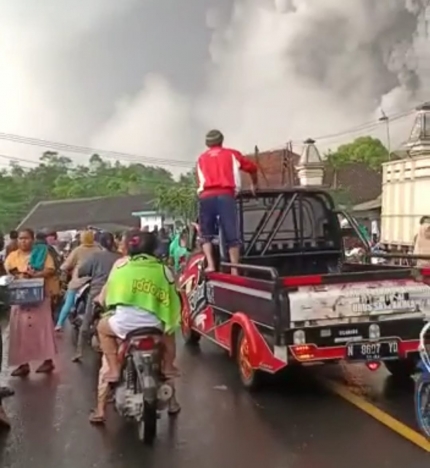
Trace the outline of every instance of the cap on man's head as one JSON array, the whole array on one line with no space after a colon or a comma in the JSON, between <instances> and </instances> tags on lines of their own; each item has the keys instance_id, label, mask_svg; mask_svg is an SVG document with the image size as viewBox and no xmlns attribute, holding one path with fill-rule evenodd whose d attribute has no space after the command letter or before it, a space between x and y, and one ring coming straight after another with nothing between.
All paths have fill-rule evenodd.
<instances>
[{"instance_id":1,"label":"cap on man's head","mask_svg":"<svg viewBox=\"0 0 430 468\"><path fill-rule=\"evenodd\" d=\"M205 140L206 146L210 147L219 146L223 144L224 138L223 134L218 130L211 130L206 134L206 138Z\"/></svg>"}]
</instances>

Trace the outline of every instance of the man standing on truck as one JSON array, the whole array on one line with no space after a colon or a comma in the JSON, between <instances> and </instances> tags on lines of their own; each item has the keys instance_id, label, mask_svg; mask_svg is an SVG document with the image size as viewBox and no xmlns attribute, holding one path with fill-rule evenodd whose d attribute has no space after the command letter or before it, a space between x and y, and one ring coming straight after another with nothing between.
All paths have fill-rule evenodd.
<instances>
[{"instance_id":1,"label":"man standing on truck","mask_svg":"<svg viewBox=\"0 0 430 468\"><path fill-rule=\"evenodd\" d=\"M251 177L251 190L255 192L258 181L257 173L258 169L256 164L243 156L239 151L223 147L224 135L218 130L212 130L206 134L206 145L208 149L198 157L197 170L199 205L199 223L202 241L202 246L207 262L207 272L214 271L215 267L211 241L218 235L217 224L222 228L231 263L235 264L239 263L240 245L240 236L238 231L237 212L235 197L240 189L240 171L247 172ZM237 269L232 268L231 273L237 275Z\"/></svg>"}]
</instances>

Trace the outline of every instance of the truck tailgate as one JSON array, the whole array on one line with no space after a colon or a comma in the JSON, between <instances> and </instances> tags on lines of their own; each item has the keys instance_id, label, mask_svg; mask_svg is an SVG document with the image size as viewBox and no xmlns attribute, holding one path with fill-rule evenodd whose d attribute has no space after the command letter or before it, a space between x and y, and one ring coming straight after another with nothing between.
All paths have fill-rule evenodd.
<instances>
[{"instance_id":1,"label":"truck tailgate","mask_svg":"<svg viewBox=\"0 0 430 468\"><path fill-rule=\"evenodd\" d=\"M335 321L340 322L357 322L374 318L387 319L391 317L396 318L407 318L426 314L430 315L430 286L410 279L405 280L390 280L333 284L326 284L311 286L299 286L297 290L289 292L290 312L290 321L292 326L302 326L304 321L309 326Z\"/></svg>"}]
</instances>

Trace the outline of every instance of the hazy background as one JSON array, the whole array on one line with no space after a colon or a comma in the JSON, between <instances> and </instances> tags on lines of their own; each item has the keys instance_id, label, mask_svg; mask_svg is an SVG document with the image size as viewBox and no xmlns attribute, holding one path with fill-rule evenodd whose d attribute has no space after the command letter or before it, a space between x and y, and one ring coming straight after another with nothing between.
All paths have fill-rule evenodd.
<instances>
[{"instance_id":1,"label":"hazy background","mask_svg":"<svg viewBox=\"0 0 430 468\"><path fill-rule=\"evenodd\" d=\"M309 136L316 137L339 132L379 119L381 106L388 116L408 110L418 103L430 99L430 43L428 35L429 0L89 0L83 3L72 0L0 0L0 132L136 154L168 165L172 160L176 171L190 167L201 149L205 131L213 127L222 128L229 144L247 150L258 144L261 150L282 146L290 139L298 142ZM34 159L44 149L0 140L0 153ZM336 145L367 132L385 138L383 128L371 124L356 132L318 141L321 147ZM411 119L400 119L392 124L393 145L407 138Z\"/></svg>"}]
</instances>

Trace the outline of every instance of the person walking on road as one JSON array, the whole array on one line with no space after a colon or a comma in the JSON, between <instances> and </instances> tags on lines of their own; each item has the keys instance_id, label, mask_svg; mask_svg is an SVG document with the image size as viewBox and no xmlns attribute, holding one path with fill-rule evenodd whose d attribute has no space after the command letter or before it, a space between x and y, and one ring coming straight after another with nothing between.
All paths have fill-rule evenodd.
<instances>
[{"instance_id":1,"label":"person walking on road","mask_svg":"<svg viewBox=\"0 0 430 468\"><path fill-rule=\"evenodd\" d=\"M218 234L217 229L218 223L223 232L231 263L235 264L239 263L239 250L240 238L237 220L237 212L235 196L240 188L240 171L248 173L251 178L251 190L255 191L258 181L257 175L258 169L256 164L242 155L239 151L223 147L224 137L220 131L212 130L206 136L206 145L209 149L199 156L197 164L197 170L199 205L199 222L203 244L202 246L207 262L207 272L216 270L212 249L212 241ZM230 273L238 275L237 269L232 268Z\"/></svg>"},{"instance_id":2,"label":"person walking on road","mask_svg":"<svg viewBox=\"0 0 430 468\"><path fill-rule=\"evenodd\" d=\"M108 278L110 272L114 263L122 256L117 250L114 237L110 232L104 232L100 234L98 241L103 250L96 252L85 261L82 264L78 269L78 277L86 277L91 278L90 283L90 287L84 318L79 332L76 353L72 362L80 362L82 358L85 335L88 333L93 313L93 306L95 298L99 295Z\"/></svg>"},{"instance_id":3,"label":"person walking on road","mask_svg":"<svg viewBox=\"0 0 430 468\"><path fill-rule=\"evenodd\" d=\"M78 270L83 263L95 253L101 251L101 247L94 242L94 232L87 230L80 233L80 245L73 250L61 267L61 270L72 274L72 278L68 285L68 289L65 296L63 305L59 315L56 327L56 331L61 331L70 312L74 304L77 292L90 278L80 277L78 275Z\"/></svg>"},{"instance_id":4,"label":"person walking on road","mask_svg":"<svg viewBox=\"0 0 430 468\"><path fill-rule=\"evenodd\" d=\"M53 360L57 352L52 319L51 302L51 295L57 293L58 284L55 280L55 269L54 262L51 256L47 254L44 258L38 258L38 264L34 263L35 259L31 255L34 238L34 232L30 229L25 229L19 232L18 243L18 249L10 253L5 261L5 268L8 273L18 278L43 278L45 285L45 298L39 305L28 308L24 306L12 306L10 320L9 355L9 366L17 366L11 376L24 377L30 373L30 361L43 361L42 365L37 368L36 373L51 373L54 369Z\"/></svg>"}]
</instances>

